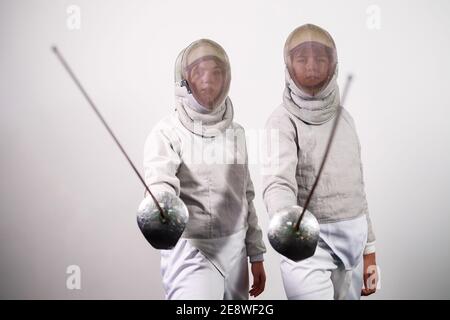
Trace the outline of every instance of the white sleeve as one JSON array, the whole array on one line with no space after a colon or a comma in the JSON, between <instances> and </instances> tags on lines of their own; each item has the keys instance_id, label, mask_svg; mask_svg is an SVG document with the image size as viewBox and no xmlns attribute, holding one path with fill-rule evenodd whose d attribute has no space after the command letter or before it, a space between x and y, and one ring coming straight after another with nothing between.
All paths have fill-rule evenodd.
<instances>
[{"instance_id":1,"label":"white sleeve","mask_svg":"<svg viewBox=\"0 0 450 320\"><path fill-rule=\"evenodd\" d=\"M276 212L286 207L290 206L297 205L297 199L298 187L296 179L296 173L298 161L296 135L295 128L288 117L275 117L268 120L266 127L265 148L264 152L266 156L263 166L262 178L263 188L263 196L264 202L270 217Z\"/></svg>"},{"instance_id":2,"label":"white sleeve","mask_svg":"<svg viewBox=\"0 0 450 320\"><path fill-rule=\"evenodd\" d=\"M258 223L258 219L256 211L253 202L255 196L253 184L247 167L248 176L247 183L246 196L248 204L248 218L247 216L248 226L245 242L246 244L247 254L250 258L250 262L263 261L263 255L266 251L266 248L263 239L262 231Z\"/></svg>"},{"instance_id":3,"label":"white sleeve","mask_svg":"<svg viewBox=\"0 0 450 320\"><path fill-rule=\"evenodd\" d=\"M156 126L146 139L144 150L144 159L143 163L144 171L144 180L152 193L158 193L164 191L171 193L177 196L180 194L180 182L177 176L178 169L181 162L180 156L176 150L176 137L171 136L160 126Z\"/></svg>"}]
</instances>

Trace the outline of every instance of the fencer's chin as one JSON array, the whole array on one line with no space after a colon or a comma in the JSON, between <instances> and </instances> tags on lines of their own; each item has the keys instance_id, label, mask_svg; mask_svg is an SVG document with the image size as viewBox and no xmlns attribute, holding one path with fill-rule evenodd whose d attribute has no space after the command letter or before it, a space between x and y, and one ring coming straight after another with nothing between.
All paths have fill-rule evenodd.
<instances>
[{"instance_id":1,"label":"fencer's chin","mask_svg":"<svg viewBox=\"0 0 450 320\"><path fill-rule=\"evenodd\" d=\"M207 97L201 101L200 104L202 107L210 111L213 111L214 107L214 104L215 100L211 97Z\"/></svg>"},{"instance_id":2,"label":"fencer's chin","mask_svg":"<svg viewBox=\"0 0 450 320\"><path fill-rule=\"evenodd\" d=\"M303 86L309 88L315 88L322 85L324 82L324 80L318 77L309 77L305 79L307 80L305 81L303 81Z\"/></svg>"},{"instance_id":3,"label":"fencer's chin","mask_svg":"<svg viewBox=\"0 0 450 320\"><path fill-rule=\"evenodd\" d=\"M203 101L200 101L199 103L205 110L206 111L211 112L213 110L212 103Z\"/></svg>"}]
</instances>

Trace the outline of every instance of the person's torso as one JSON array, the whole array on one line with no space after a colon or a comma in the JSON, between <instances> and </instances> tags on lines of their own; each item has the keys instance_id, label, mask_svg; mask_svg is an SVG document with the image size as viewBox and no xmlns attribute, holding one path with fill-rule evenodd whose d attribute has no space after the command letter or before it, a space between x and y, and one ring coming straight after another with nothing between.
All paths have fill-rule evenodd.
<instances>
[{"instance_id":1,"label":"person's torso","mask_svg":"<svg viewBox=\"0 0 450 320\"><path fill-rule=\"evenodd\" d=\"M367 213L367 204L364 189L359 144L358 138L351 117L345 109L343 109L332 145L322 173L308 208L318 219L320 223L332 222L352 219ZM285 116L290 117L296 134L298 161L296 172L296 179L298 187L298 204L303 207L316 179L332 129L334 118L322 125L309 125L285 110Z\"/></svg>"},{"instance_id":2,"label":"person's torso","mask_svg":"<svg viewBox=\"0 0 450 320\"><path fill-rule=\"evenodd\" d=\"M249 180L246 159L245 136L241 126L233 122L226 131L219 135L206 138L192 133L181 124L175 115L170 120L173 125L173 133L177 138L174 147L181 159L181 163L178 169L177 176L180 182L180 197L187 206L189 213L189 219L183 237L188 238L206 239L227 236L235 233L247 227L248 204L246 194L247 181Z\"/></svg>"}]
</instances>

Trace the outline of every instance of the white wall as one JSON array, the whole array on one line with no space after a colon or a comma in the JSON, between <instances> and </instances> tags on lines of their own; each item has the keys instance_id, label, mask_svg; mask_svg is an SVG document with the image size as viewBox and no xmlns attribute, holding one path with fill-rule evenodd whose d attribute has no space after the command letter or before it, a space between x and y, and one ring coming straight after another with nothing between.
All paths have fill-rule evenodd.
<instances>
[{"instance_id":1,"label":"white wall","mask_svg":"<svg viewBox=\"0 0 450 320\"><path fill-rule=\"evenodd\" d=\"M285 38L297 26L309 22L325 27L336 39L340 61L340 84L349 71L356 75L346 105L355 118L362 145L369 207L378 239L377 250L383 286L373 298L450 298L449 261L450 226L448 190L450 186L450 115L448 98L450 75L449 1L348 1L208 1L19 1L7 0L0 3L0 173L0 298L128 298L163 299L159 268L159 254L147 244L136 225L135 214L143 189L129 166L50 50L51 44L57 44L80 78L134 161L141 168L143 145L147 134L155 123L173 109L173 63L179 51L194 40L205 36L220 43L230 55L233 77L230 95L235 105L235 119L249 130L262 128L267 117L280 102L284 83L282 50ZM269 245L266 267L269 278L262 299L284 299L277 257ZM256 204L264 231L268 223L262 203L259 167L256 163L251 169L257 193ZM66 285L66 267L73 264L81 267L81 290L67 290ZM70 30L66 25L69 15L66 10L72 4L81 9L81 30ZM366 11L371 4L380 9L380 29L370 29L366 23L371 16Z\"/></svg>"}]
</instances>

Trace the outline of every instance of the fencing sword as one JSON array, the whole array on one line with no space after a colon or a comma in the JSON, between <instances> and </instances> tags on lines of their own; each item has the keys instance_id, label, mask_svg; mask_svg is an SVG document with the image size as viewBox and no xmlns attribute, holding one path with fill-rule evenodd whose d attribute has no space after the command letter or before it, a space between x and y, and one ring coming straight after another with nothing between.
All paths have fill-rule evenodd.
<instances>
[{"instance_id":1,"label":"fencing sword","mask_svg":"<svg viewBox=\"0 0 450 320\"><path fill-rule=\"evenodd\" d=\"M144 236L151 245L157 249L170 249L174 247L184 230L188 219L188 211L181 199L167 192L161 193L159 201L151 191L143 178L106 121L92 100L59 50L56 46L52 46L51 49L63 66L106 129L136 174L150 196L152 201L147 198L145 198L139 207L137 215L137 219L138 225Z\"/></svg>"},{"instance_id":2,"label":"fencing sword","mask_svg":"<svg viewBox=\"0 0 450 320\"><path fill-rule=\"evenodd\" d=\"M343 106L353 77L350 73L347 78L342 96L341 103L336 110L334 122L329 137L319 170L313 185L302 208L298 205L285 208L276 213L270 222L268 234L269 242L276 251L294 261L300 261L311 257L315 252L319 238L320 230L319 224L315 216L307 210L317 185L319 181L335 136Z\"/></svg>"}]
</instances>

